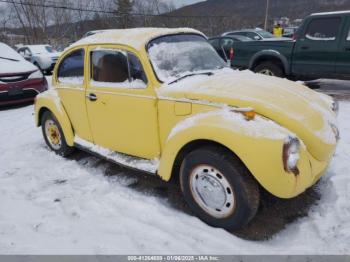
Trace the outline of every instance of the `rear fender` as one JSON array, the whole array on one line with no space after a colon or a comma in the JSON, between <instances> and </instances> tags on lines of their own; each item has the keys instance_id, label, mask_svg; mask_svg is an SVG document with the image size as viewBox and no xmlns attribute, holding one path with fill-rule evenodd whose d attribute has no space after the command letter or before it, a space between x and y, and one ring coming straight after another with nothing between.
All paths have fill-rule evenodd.
<instances>
[{"instance_id":1,"label":"rear fender","mask_svg":"<svg viewBox=\"0 0 350 262\"><path fill-rule=\"evenodd\" d=\"M55 116L59 123L62 129L66 141L69 146L74 146L74 134L72 126L68 116L59 98L56 90L52 89L43 93L37 96L35 104L35 122L37 126L41 126L41 119L42 115L46 110L51 112Z\"/></svg>"}]
</instances>

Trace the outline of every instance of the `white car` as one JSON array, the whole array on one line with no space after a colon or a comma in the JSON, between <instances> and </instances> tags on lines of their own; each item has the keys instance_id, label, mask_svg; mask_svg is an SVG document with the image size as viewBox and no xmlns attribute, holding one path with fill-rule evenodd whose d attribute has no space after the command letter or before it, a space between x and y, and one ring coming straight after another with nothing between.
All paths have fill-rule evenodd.
<instances>
[{"instance_id":1,"label":"white car","mask_svg":"<svg viewBox=\"0 0 350 262\"><path fill-rule=\"evenodd\" d=\"M18 49L18 53L22 55L26 60L31 62L38 67L41 71L49 73L52 71L61 53L55 50L49 45L27 45Z\"/></svg>"}]
</instances>

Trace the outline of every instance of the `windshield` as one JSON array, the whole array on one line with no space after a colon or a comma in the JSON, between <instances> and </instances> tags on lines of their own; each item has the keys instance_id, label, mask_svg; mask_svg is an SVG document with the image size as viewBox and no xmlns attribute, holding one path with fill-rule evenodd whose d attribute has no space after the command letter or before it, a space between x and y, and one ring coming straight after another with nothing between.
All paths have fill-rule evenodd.
<instances>
[{"instance_id":1,"label":"windshield","mask_svg":"<svg viewBox=\"0 0 350 262\"><path fill-rule=\"evenodd\" d=\"M31 46L30 49L33 53L37 54L46 53L52 53L56 52L51 46L47 45L39 45L35 46Z\"/></svg>"},{"instance_id":2,"label":"windshield","mask_svg":"<svg viewBox=\"0 0 350 262\"><path fill-rule=\"evenodd\" d=\"M258 33L264 38L273 38L276 37L272 34L268 32L263 30L259 30Z\"/></svg>"},{"instance_id":3,"label":"windshield","mask_svg":"<svg viewBox=\"0 0 350 262\"><path fill-rule=\"evenodd\" d=\"M148 45L148 53L158 79L163 82L170 82L180 78L186 75L208 72L217 69L225 67L226 63L221 59L217 53L203 36L191 34L180 34L178 35L170 35L161 37L151 41Z\"/></svg>"},{"instance_id":4,"label":"windshield","mask_svg":"<svg viewBox=\"0 0 350 262\"><path fill-rule=\"evenodd\" d=\"M2 43L0 43L0 59L17 60L21 61L22 59L23 61L23 57L19 54L13 49L7 45Z\"/></svg>"}]
</instances>

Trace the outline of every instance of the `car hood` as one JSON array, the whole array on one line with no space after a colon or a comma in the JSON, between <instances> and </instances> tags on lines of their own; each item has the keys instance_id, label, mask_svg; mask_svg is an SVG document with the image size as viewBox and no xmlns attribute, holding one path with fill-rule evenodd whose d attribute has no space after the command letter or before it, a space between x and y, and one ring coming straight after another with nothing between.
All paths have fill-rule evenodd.
<instances>
[{"instance_id":1,"label":"car hood","mask_svg":"<svg viewBox=\"0 0 350 262\"><path fill-rule=\"evenodd\" d=\"M318 160L323 161L330 157L337 142L334 130L336 123L336 118L335 114L331 109L333 100L327 96L316 92L300 84L284 79L256 74L249 71L237 71L226 68L222 70L216 71L211 76L203 75L198 75L189 77L172 84L165 84L157 90L158 98L184 99L212 103L216 103L238 107L249 107L254 109L257 113L274 121L295 134L302 140L307 147L310 153Z\"/></svg>"},{"instance_id":2,"label":"car hood","mask_svg":"<svg viewBox=\"0 0 350 262\"><path fill-rule=\"evenodd\" d=\"M20 60L16 61L4 59L0 59L0 76L9 75L14 75L24 73L28 73L33 72L39 70L33 64L23 59L24 60Z\"/></svg>"}]
</instances>

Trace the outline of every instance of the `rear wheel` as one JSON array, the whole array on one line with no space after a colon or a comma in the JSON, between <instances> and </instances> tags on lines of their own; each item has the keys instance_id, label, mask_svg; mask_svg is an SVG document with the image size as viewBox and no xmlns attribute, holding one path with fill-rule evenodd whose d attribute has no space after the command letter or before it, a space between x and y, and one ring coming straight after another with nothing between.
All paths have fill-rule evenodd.
<instances>
[{"instance_id":1,"label":"rear wheel","mask_svg":"<svg viewBox=\"0 0 350 262\"><path fill-rule=\"evenodd\" d=\"M283 69L280 66L275 63L271 62L263 62L259 64L254 68L254 72L270 76L283 77L285 76Z\"/></svg>"},{"instance_id":2,"label":"rear wheel","mask_svg":"<svg viewBox=\"0 0 350 262\"><path fill-rule=\"evenodd\" d=\"M43 135L46 143L49 147L52 150L57 154L65 157L66 156L70 155L74 150L74 148L67 145L62 129L60 125L57 120L51 112L47 111L43 114L42 118L41 123Z\"/></svg>"},{"instance_id":3,"label":"rear wheel","mask_svg":"<svg viewBox=\"0 0 350 262\"><path fill-rule=\"evenodd\" d=\"M249 223L256 213L259 205L260 194L258 185L249 172L239 159L233 155L218 147L206 147L194 151L188 154L182 164L180 170L180 178L181 188L185 199L192 211L202 220L210 225L227 229L238 229Z\"/></svg>"}]
</instances>

